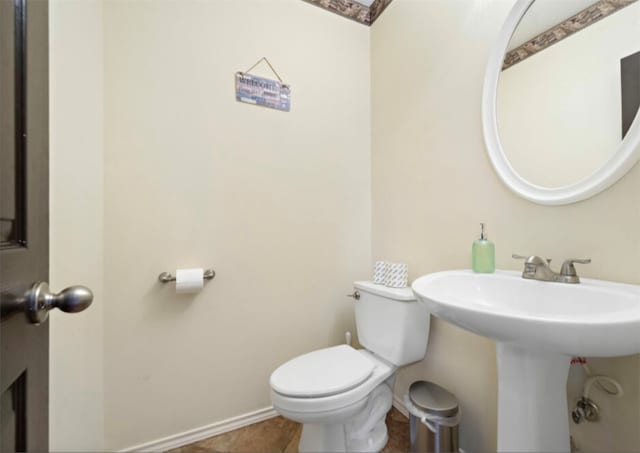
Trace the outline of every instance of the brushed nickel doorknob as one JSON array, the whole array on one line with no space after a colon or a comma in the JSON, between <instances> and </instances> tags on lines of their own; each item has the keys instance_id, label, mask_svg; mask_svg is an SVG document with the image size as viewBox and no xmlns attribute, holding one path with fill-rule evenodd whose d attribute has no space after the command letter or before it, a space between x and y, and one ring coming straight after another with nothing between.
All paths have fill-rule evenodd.
<instances>
[{"instance_id":1,"label":"brushed nickel doorknob","mask_svg":"<svg viewBox=\"0 0 640 453\"><path fill-rule=\"evenodd\" d=\"M56 294L51 292L46 282L36 282L27 293L25 299L25 311L30 323L39 324L45 321L48 317L48 313L51 309L56 308L68 313L75 313L85 310L93 302L93 294L91 290L83 286L72 286L67 288Z\"/></svg>"}]
</instances>

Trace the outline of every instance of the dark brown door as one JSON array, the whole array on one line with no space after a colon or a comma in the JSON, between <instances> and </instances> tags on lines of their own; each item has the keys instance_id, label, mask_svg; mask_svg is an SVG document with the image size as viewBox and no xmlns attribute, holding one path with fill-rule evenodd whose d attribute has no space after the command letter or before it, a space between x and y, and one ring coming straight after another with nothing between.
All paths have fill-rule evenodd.
<instances>
[{"instance_id":1,"label":"dark brown door","mask_svg":"<svg viewBox=\"0 0 640 453\"><path fill-rule=\"evenodd\" d=\"M0 321L0 451L48 451L48 339L49 325L47 320L37 325L30 322L22 309L12 310L12 306L20 304L35 281L48 281L48 5L46 0L0 0L0 293L3 315Z\"/></svg>"}]
</instances>

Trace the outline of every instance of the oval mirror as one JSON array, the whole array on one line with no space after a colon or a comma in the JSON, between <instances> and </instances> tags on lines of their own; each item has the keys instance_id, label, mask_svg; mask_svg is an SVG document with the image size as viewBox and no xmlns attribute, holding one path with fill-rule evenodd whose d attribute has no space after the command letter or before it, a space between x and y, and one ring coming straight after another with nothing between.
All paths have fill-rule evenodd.
<instances>
[{"instance_id":1,"label":"oval mirror","mask_svg":"<svg viewBox=\"0 0 640 453\"><path fill-rule=\"evenodd\" d=\"M637 115L640 105L640 0L518 0L506 20L490 58L486 73L483 97L483 124L486 147L492 163L499 176L514 192L533 202L550 205L568 204L588 198L609 187L630 170L640 157L640 120Z\"/></svg>"}]
</instances>

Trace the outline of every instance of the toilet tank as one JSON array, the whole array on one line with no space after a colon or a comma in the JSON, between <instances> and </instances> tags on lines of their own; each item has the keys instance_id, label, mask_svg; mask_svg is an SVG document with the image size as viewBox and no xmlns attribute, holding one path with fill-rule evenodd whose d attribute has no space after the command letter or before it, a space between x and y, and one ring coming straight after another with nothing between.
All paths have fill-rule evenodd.
<instances>
[{"instance_id":1,"label":"toilet tank","mask_svg":"<svg viewBox=\"0 0 640 453\"><path fill-rule=\"evenodd\" d=\"M354 282L354 287L359 291L360 297L355 303L355 318L359 342L368 350L397 366L401 366L422 360L425 355L429 335L430 319L430 314L425 304L418 302L411 288L390 288L367 281Z\"/></svg>"}]
</instances>

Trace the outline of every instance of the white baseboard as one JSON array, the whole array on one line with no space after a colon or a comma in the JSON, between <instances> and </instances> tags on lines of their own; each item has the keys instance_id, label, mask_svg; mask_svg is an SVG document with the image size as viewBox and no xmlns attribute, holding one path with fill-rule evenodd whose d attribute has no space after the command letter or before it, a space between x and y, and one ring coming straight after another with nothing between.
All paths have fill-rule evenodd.
<instances>
[{"instance_id":1,"label":"white baseboard","mask_svg":"<svg viewBox=\"0 0 640 453\"><path fill-rule=\"evenodd\" d=\"M406 417L408 418L409 417L409 413L406 407L402 398L394 394L393 397L393 401L392 405L401 413Z\"/></svg>"},{"instance_id":2,"label":"white baseboard","mask_svg":"<svg viewBox=\"0 0 640 453\"><path fill-rule=\"evenodd\" d=\"M190 430L148 442L143 443L120 450L121 453L130 452L162 452L186 445L214 436L257 423L278 416L273 407L268 407L259 410ZM408 412L401 397L394 395L392 404L402 414L407 417L409 416Z\"/></svg>"},{"instance_id":3,"label":"white baseboard","mask_svg":"<svg viewBox=\"0 0 640 453\"><path fill-rule=\"evenodd\" d=\"M221 434L269 419L278 415L272 407L268 407L259 410L190 430L120 450L120 452L161 452L187 445L207 438Z\"/></svg>"}]
</instances>

